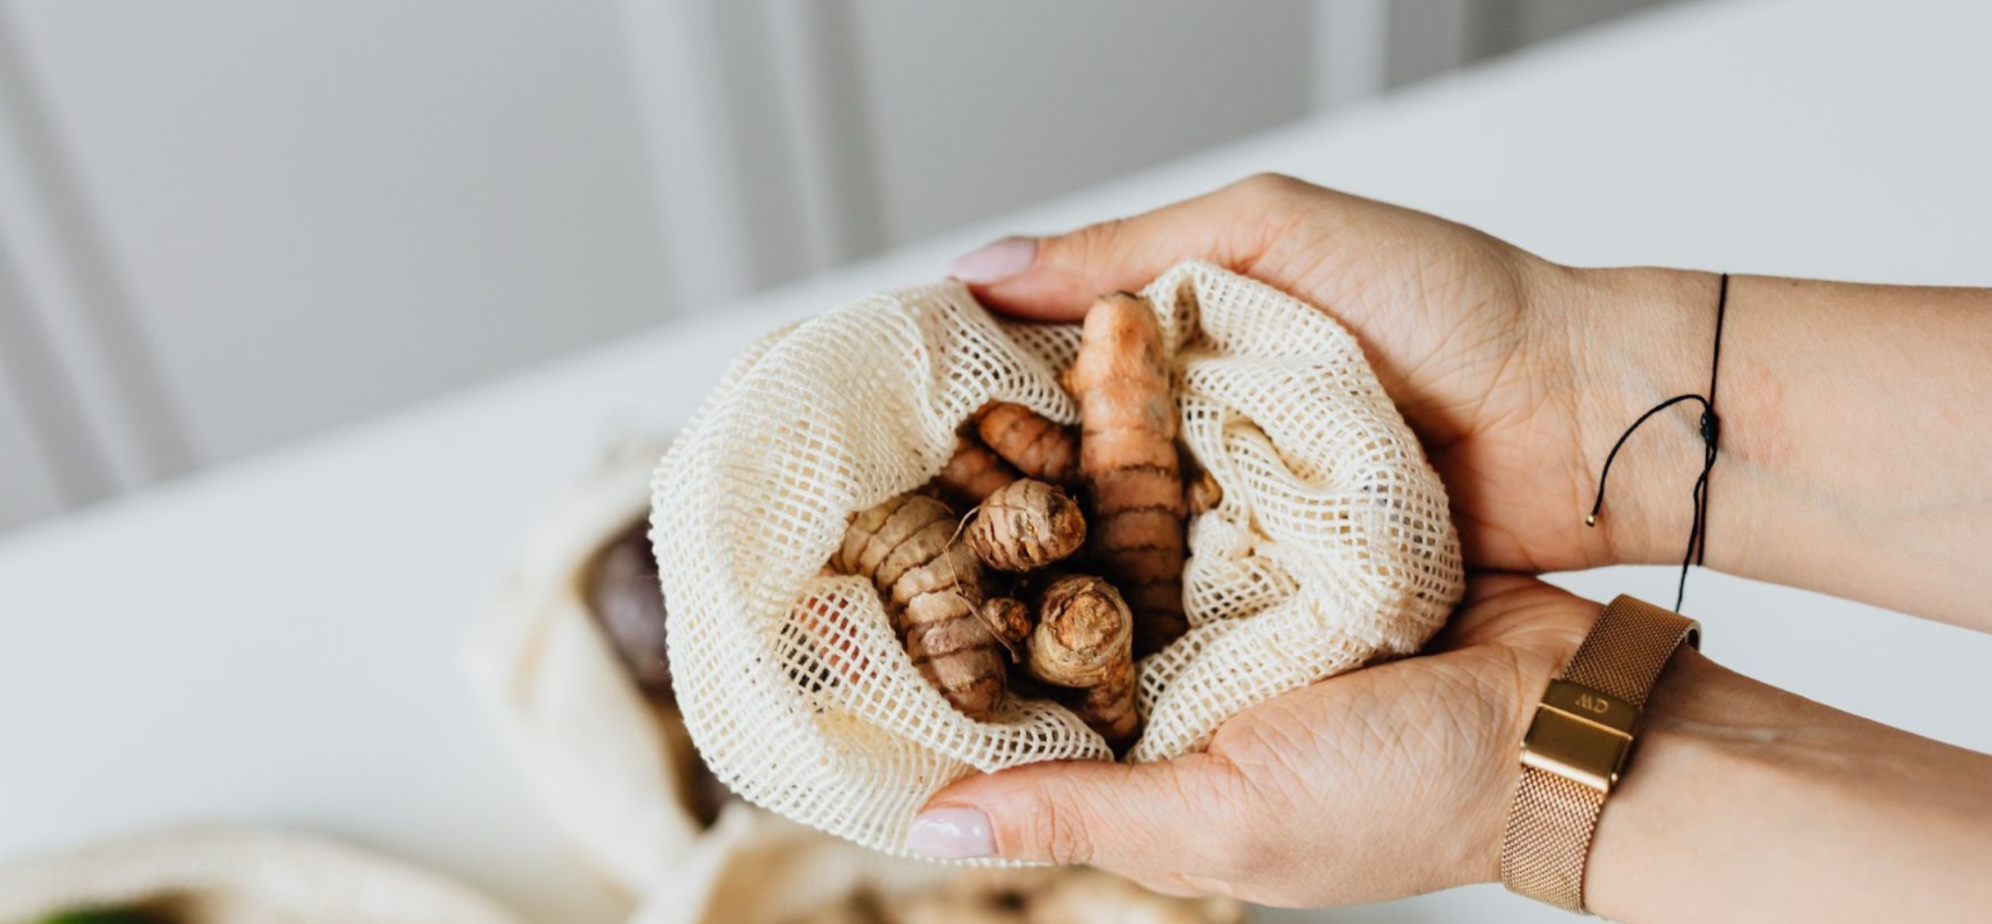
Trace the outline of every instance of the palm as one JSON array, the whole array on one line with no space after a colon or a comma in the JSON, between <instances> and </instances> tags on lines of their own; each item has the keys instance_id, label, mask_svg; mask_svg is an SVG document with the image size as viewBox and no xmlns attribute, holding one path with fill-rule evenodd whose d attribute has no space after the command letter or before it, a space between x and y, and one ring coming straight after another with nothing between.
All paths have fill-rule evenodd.
<instances>
[{"instance_id":1,"label":"palm","mask_svg":"<svg viewBox=\"0 0 1992 924\"><path fill-rule=\"evenodd\" d=\"M1520 705L1578 643L1595 608L1534 579L1503 576L1484 579L1438 643L1439 653L1352 672L1283 695L1240 714L1223 726L1205 754L1187 759L1214 831L1241 831L1241 841L1222 852L1238 855L1232 869L1133 872L1160 888L1182 891L1217 891L1268 904L1295 906L1371 901L1488 879L1501 818L1489 816L1487 786L1504 786L1514 775L1502 757L1511 753ZM1393 855L1433 844L1452 845L1456 856ZM1372 870L1369 878L1350 879L1348 870ZM1332 827L1311 823L1316 819L1334 819Z\"/></svg>"},{"instance_id":2,"label":"palm","mask_svg":"<svg viewBox=\"0 0 1992 924\"><path fill-rule=\"evenodd\" d=\"M1538 572L1592 564L1594 535L1573 529L1588 498L1582 495L1587 474L1557 460L1582 460L1578 413L1561 384L1569 375L1550 347L1531 335L1525 274L1552 272L1552 267L1476 231L1416 213L1365 202L1365 208L1335 211L1345 223L1306 221L1271 239L1249 267L1254 275L1324 308L1356 334L1387 392L1419 435L1448 489L1469 564L1478 568ZM1336 245L1347 238L1365 242L1360 249Z\"/></svg>"},{"instance_id":3,"label":"palm","mask_svg":"<svg viewBox=\"0 0 1992 924\"><path fill-rule=\"evenodd\" d=\"M1597 607L1528 577L1482 574L1470 579L1467 599L1428 654L1346 673L1273 699L1229 719L1204 752L1149 765L1034 765L958 782L935 800L989 808L1015 855L1064 862L1093 862L1172 892L1221 892L1276 905L1325 905L1395 897L1492 877L1524 712L1589 629ZM1577 525L1590 483L1583 436L1618 409L1576 405L1581 378L1569 339L1584 278L1464 226L1277 176L1263 176L1152 213L1043 239L1008 242L958 266L987 304L1014 317L1076 322L1101 292L1137 289L1183 259L1210 261L1315 303L1350 330L1447 485L1469 566L1476 571L1543 571L1588 566L1610 558L1606 537Z\"/></svg>"},{"instance_id":4,"label":"palm","mask_svg":"<svg viewBox=\"0 0 1992 924\"><path fill-rule=\"evenodd\" d=\"M1421 438L1449 490L1470 566L1535 572L1585 566L1605 558L1602 535L1574 528L1588 480L1565 340L1536 332L1559 327L1543 310L1564 289L1564 270L1472 229L1419 213L1269 175L1131 219L1097 225L1065 237L1046 239L1031 271L977 287L977 294L997 309L1026 318L1074 322L1101 292L1137 288L1182 259L1208 260L1320 305L1354 333L1388 393Z\"/></svg>"}]
</instances>

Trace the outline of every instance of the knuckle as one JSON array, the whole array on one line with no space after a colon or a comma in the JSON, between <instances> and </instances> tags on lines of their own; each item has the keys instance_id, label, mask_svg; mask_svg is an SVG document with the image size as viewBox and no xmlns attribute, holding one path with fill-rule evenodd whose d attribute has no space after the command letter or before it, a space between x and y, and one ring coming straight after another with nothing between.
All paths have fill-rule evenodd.
<instances>
[{"instance_id":1,"label":"knuckle","mask_svg":"<svg viewBox=\"0 0 1992 924\"><path fill-rule=\"evenodd\" d=\"M1080 267L1108 265L1118 258L1128 231L1128 219L1114 218L1088 226L1075 233L1059 238L1054 246L1063 251L1060 262Z\"/></svg>"},{"instance_id":2,"label":"knuckle","mask_svg":"<svg viewBox=\"0 0 1992 924\"><path fill-rule=\"evenodd\" d=\"M1251 201L1266 202L1286 199L1313 188L1310 184L1289 175L1275 172L1260 172L1237 181L1231 188L1239 197Z\"/></svg>"},{"instance_id":3,"label":"knuckle","mask_svg":"<svg viewBox=\"0 0 1992 924\"><path fill-rule=\"evenodd\" d=\"M1061 865L1088 864L1094 859L1095 853L1090 831L1083 813L1047 793L1040 793L1029 807L1026 838L1042 853L1042 858Z\"/></svg>"}]
</instances>

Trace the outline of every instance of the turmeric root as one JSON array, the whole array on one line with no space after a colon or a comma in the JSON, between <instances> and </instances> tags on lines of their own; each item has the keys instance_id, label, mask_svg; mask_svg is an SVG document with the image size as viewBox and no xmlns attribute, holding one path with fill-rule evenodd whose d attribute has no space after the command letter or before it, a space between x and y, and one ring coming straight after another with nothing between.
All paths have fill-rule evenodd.
<instances>
[{"instance_id":1,"label":"turmeric root","mask_svg":"<svg viewBox=\"0 0 1992 924\"><path fill-rule=\"evenodd\" d=\"M1184 491L1176 445L1177 421L1168 375L1163 365L1160 327L1147 301L1125 291L1104 297L1094 304L1085 318L1079 355L1066 374L1066 386L1079 403L1082 426L1079 469L1087 493L1095 556L1106 577L1123 590L1136 617L1135 652L1138 657L1158 651L1188 631L1182 603L1182 574L1185 562Z\"/></svg>"},{"instance_id":2,"label":"turmeric root","mask_svg":"<svg viewBox=\"0 0 1992 924\"><path fill-rule=\"evenodd\" d=\"M984 623L990 627L994 635L1010 654L1012 661L1020 660L1017 649L1027 640L1035 623L1028 606L1021 601L1010 597L991 597L983 604L980 613Z\"/></svg>"},{"instance_id":3,"label":"turmeric root","mask_svg":"<svg viewBox=\"0 0 1992 924\"><path fill-rule=\"evenodd\" d=\"M1208 471L1202 471L1193 479L1188 481L1185 490L1185 504L1190 514L1195 515L1204 513L1214 509L1222 503L1224 493L1222 487Z\"/></svg>"},{"instance_id":4,"label":"turmeric root","mask_svg":"<svg viewBox=\"0 0 1992 924\"><path fill-rule=\"evenodd\" d=\"M882 904L882 921L886 924L1024 924L1025 918L1015 910L969 897L938 890L929 890L922 893L895 897Z\"/></svg>"},{"instance_id":5,"label":"turmeric root","mask_svg":"<svg viewBox=\"0 0 1992 924\"><path fill-rule=\"evenodd\" d=\"M1022 405L1004 402L993 402L977 412L974 419L976 433L987 448L1026 477L1063 486L1072 484L1077 472L1078 449L1072 434L1063 427Z\"/></svg>"},{"instance_id":6,"label":"turmeric root","mask_svg":"<svg viewBox=\"0 0 1992 924\"><path fill-rule=\"evenodd\" d=\"M959 439L954 455L930 485L947 503L973 508L998 490L1022 477L1019 472L987 447L966 435Z\"/></svg>"},{"instance_id":7,"label":"turmeric root","mask_svg":"<svg viewBox=\"0 0 1992 924\"><path fill-rule=\"evenodd\" d=\"M1027 924L1104 924L1137 921L1147 924L1241 924L1246 919L1245 908L1235 900L1217 897L1189 898L1168 897L1148 890L1116 875L1092 869L1068 869L1031 895L1028 907Z\"/></svg>"},{"instance_id":8,"label":"turmeric root","mask_svg":"<svg viewBox=\"0 0 1992 924\"><path fill-rule=\"evenodd\" d=\"M1078 504L1058 488L1037 480L1021 479L992 493L977 509L967 529L966 540L983 564L1000 571L1021 572L1036 570L1065 558L1079 549L1086 539L1086 522Z\"/></svg>"},{"instance_id":9,"label":"turmeric root","mask_svg":"<svg viewBox=\"0 0 1992 924\"><path fill-rule=\"evenodd\" d=\"M1118 592L1104 580L1086 575L1068 575L1048 583L1037 598L1038 621L1029 638L1028 673L1044 683L1081 690L1066 703L1088 726L1103 736L1118 752L1132 742L1140 730L1132 649L1134 618Z\"/></svg>"},{"instance_id":10,"label":"turmeric root","mask_svg":"<svg viewBox=\"0 0 1992 924\"><path fill-rule=\"evenodd\" d=\"M955 515L945 504L922 495L899 496L858 514L847 529L842 547L831 562L837 572L869 577L883 597L887 611L915 664L956 710L975 720L987 719L1004 697L1007 677L1002 646L982 617L982 565L965 545L952 541L958 528Z\"/></svg>"}]
</instances>

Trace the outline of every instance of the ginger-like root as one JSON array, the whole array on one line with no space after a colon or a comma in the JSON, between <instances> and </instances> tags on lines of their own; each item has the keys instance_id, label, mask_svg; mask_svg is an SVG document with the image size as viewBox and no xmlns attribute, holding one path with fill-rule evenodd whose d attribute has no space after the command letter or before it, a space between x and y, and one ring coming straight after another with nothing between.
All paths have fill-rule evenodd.
<instances>
[{"instance_id":1,"label":"ginger-like root","mask_svg":"<svg viewBox=\"0 0 1992 924\"><path fill-rule=\"evenodd\" d=\"M868 887L862 886L839 902L815 908L799 916L788 918L784 924L895 924L885 914L883 907L884 901Z\"/></svg>"},{"instance_id":2,"label":"ginger-like root","mask_svg":"<svg viewBox=\"0 0 1992 924\"><path fill-rule=\"evenodd\" d=\"M1138 658L1162 649L1188 631L1182 601L1182 575L1186 558L1184 489L1176 445L1177 418L1167 370L1163 367L1161 331L1153 310L1143 298L1124 292L1103 297L1092 306L1085 319L1078 356L1066 375L1066 386L1078 401L1081 416L1080 475L1087 492L1095 558L1107 578L1123 591L1136 617L1135 651Z\"/></svg>"},{"instance_id":3,"label":"ginger-like root","mask_svg":"<svg viewBox=\"0 0 1992 924\"><path fill-rule=\"evenodd\" d=\"M967 436L961 436L952 457L929 486L946 502L963 507L976 507L992 494L1022 477L1019 472L987 447Z\"/></svg>"},{"instance_id":4,"label":"ginger-like root","mask_svg":"<svg viewBox=\"0 0 1992 924\"><path fill-rule=\"evenodd\" d=\"M1025 924L1026 919L1019 911L942 890L929 890L921 893L890 898L882 903L882 920L889 924Z\"/></svg>"},{"instance_id":5,"label":"ginger-like root","mask_svg":"<svg viewBox=\"0 0 1992 924\"><path fill-rule=\"evenodd\" d=\"M1190 515L1199 515L1215 508L1221 504L1224 496L1223 488L1208 471L1201 471L1196 477L1188 482L1185 488L1185 504Z\"/></svg>"},{"instance_id":6,"label":"ginger-like root","mask_svg":"<svg viewBox=\"0 0 1992 924\"><path fill-rule=\"evenodd\" d=\"M1057 879L1070 872L1073 867L969 867L952 875L938 887L940 891L988 905L1022 910L1032 897L1049 889Z\"/></svg>"},{"instance_id":7,"label":"ginger-like root","mask_svg":"<svg viewBox=\"0 0 1992 924\"><path fill-rule=\"evenodd\" d=\"M882 924L886 921L873 910L856 906L838 905L813 910L802 915L788 920L788 924Z\"/></svg>"},{"instance_id":8,"label":"ginger-like root","mask_svg":"<svg viewBox=\"0 0 1992 924\"><path fill-rule=\"evenodd\" d=\"M1016 649L1028 639L1036 622L1028 606L1015 598L1001 596L988 598L981 608L981 616L985 624L989 626L996 637L1010 652L1012 661L1020 660Z\"/></svg>"},{"instance_id":9,"label":"ginger-like root","mask_svg":"<svg viewBox=\"0 0 1992 924\"><path fill-rule=\"evenodd\" d=\"M910 494L896 497L858 514L847 529L842 547L830 563L838 572L871 578L915 665L956 710L973 719L982 720L993 714L1003 699L1007 681L1003 648L980 612L983 602L981 563L965 545L953 541L959 526L949 506L926 496Z\"/></svg>"},{"instance_id":10,"label":"ginger-like root","mask_svg":"<svg viewBox=\"0 0 1992 924\"><path fill-rule=\"evenodd\" d=\"M788 920L785 924L1134 924L1243 924L1246 908L1231 898L1177 898L1161 895L1114 874L1082 867L1029 869L970 869L939 885L876 894L864 889L837 903Z\"/></svg>"},{"instance_id":11,"label":"ginger-like root","mask_svg":"<svg viewBox=\"0 0 1992 924\"><path fill-rule=\"evenodd\" d=\"M1246 916L1243 904L1228 898L1177 898L1157 894L1111 873L1087 869L1067 869L1030 897L1027 920L1031 924L1109 924L1138 921L1148 924L1242 924Z\"/></svg>"},{"instance_id":12,"label":"ginger-like root","mask_svg":"<svg viewBox=\"0 0 1992 924\"><path fill-rule=\"evenodd\" d=\"M1034 479L1021 479L1000 489L981 502L967 528L966 540L983 564L1002 572L1023 572L1037 570L1065 558L1080 549L1087 535L1086 522L1078 504L1061 489Z\"/></svg>"},{"instance_id":13,"label":"ginger-like root","mask_svg":"<svg viewBox=\"0 0 1992 924\"><path fill-rule=\"evenodd\" d=\"M1072 484L1077 474L1078 447L1071 433L1064 427L1019 404L994 401L976 413L974 420L976 433L986 447L1026 477L1063 486Z\"/></svg>"},{"instance_id":14,"label":"ginger-like root","mask_svg":"<svg viewBox=\"0 0 1992 924\"><path fill-rule=\"evenodd\" d=\"M1067 698L1067 706L1118 751L1131 744L1140 731L1132 648L1134 618L1120 594L1104 580L1086 575L1067 575L1048 583L1037 597L1038 621L1028 640L1028 672L1041 682L1082 691Z\"/></svg>"}]
</instances>

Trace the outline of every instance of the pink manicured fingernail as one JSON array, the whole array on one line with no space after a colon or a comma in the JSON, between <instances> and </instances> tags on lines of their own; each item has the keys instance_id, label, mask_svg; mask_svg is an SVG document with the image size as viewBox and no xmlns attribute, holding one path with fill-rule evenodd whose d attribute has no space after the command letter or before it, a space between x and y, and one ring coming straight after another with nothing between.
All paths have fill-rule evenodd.
<instances>
[{"instance_id":1,"label":"pink manicured fingernail","mask_svg":"<svg viewBox=\"0 0 1992 924\"><path fill-rule=\"evenodd\" d=\"M964 859L990 857L995 855L993 835L986 815L978 809L961 807L945 807L927 810L917 817L908 836L907 844L912 851L926 857L936 859Z\"/></svg>"},{"instance_id":2,"label":"pink manicured fingernail","mask_svg":"<svg viewBox=\"0 0 1992 924\"><path fill-rule=\"evenodd\" d=\"M956 259L950 269L950 277L970 284L990 284L1020 274L1029 268L1035 257L1037 242L1030 238L1005 238Z\"/></svg>"}]
</instances>

